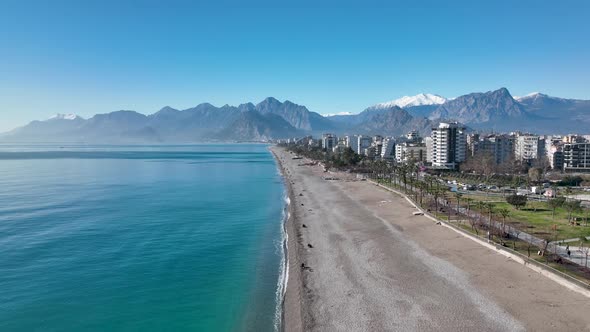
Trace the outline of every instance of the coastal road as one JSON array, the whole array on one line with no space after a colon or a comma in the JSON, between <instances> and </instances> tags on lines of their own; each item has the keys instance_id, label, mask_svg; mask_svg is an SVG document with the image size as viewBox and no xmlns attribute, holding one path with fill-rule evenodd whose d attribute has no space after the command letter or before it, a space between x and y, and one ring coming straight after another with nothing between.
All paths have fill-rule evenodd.
<instances>
[{"instance_id":1,"label":"coastal road","mask_svg":"<svg viewBox=\"0 0 590 332\"><path fill-rule=\"evenodd\" d=\"M319 166L300 166L305 160L292 159L293 155L281 149L273 148L283 167L283 171L291 192L291 217L288 224L290 272L285 303L285 331L457 331L590 330L590 300L447 229L437 225L423 216L413 216L414 208L404 199L364 181L346 181L346 174L329 174L340 180L323 180L326 175Z\"/></svg>"}]
</instances>

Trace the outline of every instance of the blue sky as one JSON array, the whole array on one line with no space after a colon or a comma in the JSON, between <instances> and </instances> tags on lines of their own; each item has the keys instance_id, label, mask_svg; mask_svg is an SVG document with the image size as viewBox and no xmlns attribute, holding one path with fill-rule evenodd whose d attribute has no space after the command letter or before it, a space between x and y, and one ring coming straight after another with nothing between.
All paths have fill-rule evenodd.
<instances>
[{"instance_id":1,"label":"blue sky","mask_svg":"<svg viewBox=\"0 0 590 332\"><path fill-rule=\"evenodd\" d=\"M150 114L167 105L182 109L207 101L217 105L257 102L268 96L300 103L319 113L358 112L373 104L423 92L435 93L448 97L506 87L516 96L538 91L561 97L590 99L590 1L359 1L355 2L295 1L213 2L179 1L14 1L0 1L0 132L36 119L45 119L56 113L74 113L84 116L124 109Z\"/></svg>"}]
</instances>

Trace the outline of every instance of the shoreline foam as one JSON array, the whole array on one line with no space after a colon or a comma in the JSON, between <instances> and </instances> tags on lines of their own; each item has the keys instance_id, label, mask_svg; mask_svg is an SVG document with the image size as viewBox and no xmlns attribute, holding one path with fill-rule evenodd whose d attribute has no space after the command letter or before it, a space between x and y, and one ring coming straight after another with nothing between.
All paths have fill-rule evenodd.
<instances>
[{"instance_id":1,"label":"shoreline foam","mask_svg":"<svg viewBox=\"0 0 590 332\"><path fill-rule=\"evenodd\" d=\"M297 253L298 247L296 243L297 236L295 223L297 223L293 209L294 195L290 178L288 172L285 168L278 154L274 151L274 147L268 147L275 159L285 187L286 197L287 202L286 207L286 217L283 223L285 239L284 243L285 255L285 278L284 291L280 305L281 313L281 320L279 329L282 331L302 331L301 306L299 299L299 295L301 291L301 275L300 271L297 267L301 264L298 258L299 256Z\"/></svg>"}]
</instances>

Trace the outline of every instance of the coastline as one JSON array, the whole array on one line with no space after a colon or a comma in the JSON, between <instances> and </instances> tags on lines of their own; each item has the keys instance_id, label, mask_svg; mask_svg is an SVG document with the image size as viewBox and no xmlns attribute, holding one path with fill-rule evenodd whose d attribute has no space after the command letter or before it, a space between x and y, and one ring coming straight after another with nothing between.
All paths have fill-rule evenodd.
<instances>
[{"instance_id":1,"label":"coastline","mask_svg":"<svg viewBox=\"0 0 590 332\"><path fill-rule=\"evenodd\" d=\"M352 174L329 172L327 179L320 166L307 165L308 160L292 160L293 155L280 147L270 147L281 170L291 203L286 224L288 239L289 276L283 304L282 330L287 331L383 330L462 330L507 331L559 329L566 330L590 330L590 320L585 315L590 309L587 299L563 287L525 267L436 224L424 216L411 216L415 208L401 197L365 181L357 181Z\"/></svg>"},{"instance_id":2,"label":"coastline","mask_svg":"<svg viewBox=\"0 0 590 332\"><path fill-rule=\"evenodd\" d=\"M285 252L286 285L283 286L285 290L283 295L281 305L282 313L280 328L281 331L303 331L303 325L301 295L302 286L301 263L299 257L299 246L297 242L297 228L300 224L295 213L294 204L294 194L289 173L285 168L277 151L275 145L268 148L275 159L283 180L286 192L287 199L289 200L286 207L286 216L284 220L284 227L286 235Z\"/></svg>"}]
</instances>

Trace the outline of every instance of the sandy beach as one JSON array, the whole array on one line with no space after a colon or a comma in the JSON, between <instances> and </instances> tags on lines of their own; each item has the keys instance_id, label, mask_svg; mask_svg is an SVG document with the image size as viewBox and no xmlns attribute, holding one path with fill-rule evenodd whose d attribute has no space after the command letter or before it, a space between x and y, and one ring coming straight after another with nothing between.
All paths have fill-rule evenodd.
<instances>
[{"instance_id":1,"label":"sandy beach","mask_svg":"<svg viewBox=\"0 0 590 332\"><path fill-rule=\"evenodd\" d=\"M421 216L413 216L415 208L403 198L365 181L357 181L348 174L324 173L320 166L303 165L306 159L291 159L295 156L280 148L271 148L280 164L290 195L290 217L287 222L288 240L289 276L284 305L284 331L543 331L547 330L574 331L590 330L590 300L521 265Z\"/></svg>"}]
</instances>

